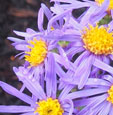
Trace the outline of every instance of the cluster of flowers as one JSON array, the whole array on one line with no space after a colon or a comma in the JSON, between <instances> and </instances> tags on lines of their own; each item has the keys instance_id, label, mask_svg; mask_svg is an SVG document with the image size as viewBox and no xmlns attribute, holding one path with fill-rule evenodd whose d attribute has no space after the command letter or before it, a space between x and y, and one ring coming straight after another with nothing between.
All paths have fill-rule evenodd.
<instances>
[{"instance_id":1,"label":"cluster of flowers","mask_svg":"<svg viewBox=\"0 0 113 115\"><path fill-rule=\"evenodd\" d=\"M13 69L18 78L22 83L21 89L19 90L4 82L0 81L0 86L3 90L12 95L18 98L29 105L12 105L10 106L0 105L0 113L17 113L23 115L98 115L113 115L113 69L112 65L113 59L113 0L94 0L96 1L85 0L81 2L77 0L50 0L55 4L49 9L42 3L38 15L38 25L39 33L27 27L26 32L13 31L18 35L25 38L24 40L12 37L8 37L9 40L13 41L12 45L18 50L23 52L17 55L21 59L25 59L24 65L17 68L15 66ZM72 11L84 7L87 9L78 17L76 19L73 15ZM48 20L47 29L43 29L44 16L46 16ZM110 18L109 22L102 24L101 21L107 16L111 17ZM32 95L30 96L24 93L25 87L30 91ZM58 42L65 41L66 43L64 47Z\"/></svg>"}]
</instances>

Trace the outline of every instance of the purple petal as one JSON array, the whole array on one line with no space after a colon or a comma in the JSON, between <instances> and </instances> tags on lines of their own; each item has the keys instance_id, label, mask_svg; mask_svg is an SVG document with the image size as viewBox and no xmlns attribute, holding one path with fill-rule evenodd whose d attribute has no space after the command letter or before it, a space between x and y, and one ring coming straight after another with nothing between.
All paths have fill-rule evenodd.
<instances>
[{"instance_id":1,"label":"purple petal","mask_svg":"<svg viewBox=\"0 0 113 115\"><path fill-rule=\"evenodd\" d=\"M74 102L74 107L78 107L85 106L92 102L94 102L92 101L97 99L96 95L95 97L88 98L84 98L79 100L72 101Z\"/></svg>"},{"instance_id":2,"label":"purple petal","mask_svg":"<svg viewBox=\"0 0 113 115\"><path fill-rule=\"evenodd\" d=\"M88 24L89 21L91 16L95 11L95 6L94 8L93 6L89 8L86 13L81 20L80 24L81 24L84 29L84 27L87 23ZM87 20L87 21L86 22L86 20Z\"/></svg>"},{"instance_id":3,"label":"purple petal","mask_svg":"<svg viewBox=\"0 0 113 115\"><path fill-rule=\"evenodd\" d=\"M66 68L69 68L69 62L63 58L59 55L55 53L54 52L54 57L56 62L62 65Z\"/></svg>"},{"instance_id":4,"label":"purple petal","mask_svg":"<svg viewBox=\"0 0 113 115\"><path fill-rule=\"evenodd\" d=\"M74 108L72 100L67 100L70 105L70 109L68 109L69 115L73 115L72 114L74 110Z\"/></svg>"},{"instance_id":5,"label":"purple petal","mask_svg":"<svg viewBox=\"0 0 113 115\"><path fill-rule=\"evenodd\" d=\"M23 56L25 52L22 52L18 54L14 57L22 56L25 57ZM20 58L19 57L19 59L20 59Z\"/></svg>"},{"instance_id":6,"label":"purple petal","mask_svg":"<svg viewBox=\"0 0 113 115\"><path fill-rule=\"evenodd\" d=\"M60 65L56 63L56 73L57 73L59 77L64 78L66 77L66 73L64 72Z\"/></svg>"},{"instance_id":7,"label":"purple petal","mask_svg":"<svg viewBox=\"0 0 113 115\"><path fill-rule=\"evenodd\" d=\"M52 16L52 15L51 11L47 8L45 4L42 3L41 6L42 10L43 8L44 13L46 16L48 20L50 20Z\"/></svg>"},{"instance_id":8,"label":"purple petal","mask_svg":"<svg viewBox=\"0 0 113 115\"><path fill-rule=\"evenodd\" d=\"M60 7L62 6L57 3L55 3L53 7L50 8L52 12L54 12L56 14L60 14L61 12L65 12L63 11L65 10Z\"/></svg>"},{"instance_id":9,"label":"purple petal","mask_svg":"<svg viewBox=\"0 0 113 115\"><path fill-rule=\"evenodd\" d=\"M110 28L109 32L112 32L113 28L113 19L108 25ZM112 55L112 54L111 53L111 55ZM112 57L112 59L113 59L113 58Z\"/></svg>"},{"instance_id":10,"label":"purple petal","mask_svg":"<svg viewBox=\"0 0 113 115\"><path fill-rule=\"evenodd\" d=\"M98 68L108 72L112 74L113 74L113 68L107 64L97 59L95 59L94 63L92 64Z\"/></svg>"},{"instance_id":11,"label":"purple petal","mask_svg":"<svg viewBox=\"0 0 113 115\"><path fill-rule=\"evenodd\" d=\"M25 32L15 31L16 30L12 31L19 36L26 37L30 37L30 34L29 34Z\"/></svg>"},{"instance_id":12,"label":"purple petal","mask_svg":"<svg viewBox=\"0 0 113 115\"><path fill-rule=\"evenodd\" d=\"M56 2L61 2L72 3L76 1L74 0L68 0L70 1L66 0L51 0L52 3L53 1Z\"/></svg>"},{"instance_id":13,"label":"purple petal","mask_svg":"<svg viewBox=\"0 0 113 115\"><path fill-rule=\"evenodd\" d=\"M74 106L72 100L69 99L65 99L61 101L61 104L65 112L67 112L68 114L66 114L66 115L72 115L73 112L74 112ZM65 115L65 114L64 115Z\"/></svg>"},{"instance_id":14,"label":"purple petal","mask_svg":"<svg viewBox=\"0 0 113 115\"><path fill-rule=\"evenodd\" d=\"M113 54L109 55L110 59L113 60L113 55L111 55Z\"/></svg>"},{"instance_id":15,"label":"purple petal","mask_svg":"<svg viewBox=\"0 0 113 115\"><path fill-rule=\"evenodd\" d=\"M71 34L81 36L81 35L80 31L73 29L66 29L64 33L65 34ZM77 26L74 26L78 24L73 24L73 26L77 28ZM78 25L78 28L80 28L80 25ZM72 21L69 22L71 22L70 25L72 22ZM76 21L73 21L73 23L74 22Z\"/></svg>"},{"instance_id":16,"label":"purple petal","mask_svg":"<svg viewBox=\"0 0 113 115\"><path fill-rule=\"evenodd\" d=\"M25 42L25 40L20 39L13 37L8 37L7 39L12 41L15 42Z\"/></svg>"},{"instance_id":17,"label":"purple petal","mask_svg":"<svg viewBox=\"0 0 113 115\"><path fill-rule=\"evenodd\" d=\"M32 34L36 34L36 31L30 28L27 28L26 31L27 33Z\"/></svg>"},{"instance_id":18,"label":"purple petal","mask_svg":"<svg viewBox=\"0 0 113 115\"><path fill-rule=\"evenodd\" d=\"M47 97L49 97L53 96L53 98L56 98L56 88L57 84L56 79L55 63L54 57L52 53L49 53L48 56L48 60L46 60L45 67L45 71L46 83L46 87Z\"/></svg>"},{"instance_id":19,"label":"purple petal","mask_svg":"<svg viewBox=\"0 0 113 115\"><path fill-rule=\"evenodd\" d=\"M102 14L96 16L92 16L90 20L90 23L94 24L99 22L103 17L107 15L107 13L105 11L104 13L100 13ZM94 17L95 17L95 18L94 19Z\"/></svg>"},{"instance_id":20,"label":"purple petal","mask_svg":"<svg viewBox=\"0 0 113 115\"><path fill-rule=\"evenodd\" d=\"M98 97L94 99L96 100L94 100L90 103L78 113L78 115L82 115L86 112L89 111L90 113L93 109L93 108L97 106L105 100L106 100L107 96L105 93L104 95L98 96L96 96Z\"/></svg>"},{"instance_id":21,"label":"purple petal","mask_svg":"<svg viewBox=\"0 0 113 115\"><path fill-rule=\"evenodd\" d=\"M89 52L85 51L75 60L74 65L76 67L77 67L81 64L82 60L84 60L88 57L90 56Z\"/></svg>"},{"instance_id":22,"label":"purple petal","mask_svg":"<svg viewBox=\"0 0 113 115\"><path fill-rule=\"evenodd\" d=\"M63 58L61 59L65 59L64 60L67 64L68 67L69 65L69 61L65 52L63 49L63 47L62 49L59 45L58 50L59 52L61 57ZM61 63L62 63L62 62L61 61Z\"/></svg>"},{"instance_id":23,"label":"purple petal","mask_svg":"<svg viewBox=\"0 0 113 115\"><path fill-rule=\"evenodd\" d=\"M18 90L15 88L9 85L8 84L1 81L0 80L0 85L3 90L12 95L15 96L25 102L32 105L35 104L31 98L32 97L30 97L27 95L22 93Z\"/></svg>"},{"instance_id":24,"label":"purple petal","mask_svg":"<svg viewBox=\"0 0 113 115\"><path fill-rule=\"evenodd\" d=\"M42 99L46 99L46 95L45 95L44 91L37 80L36 79L32 77L32 75L28 73L27 69L26 69L23 67L19 67L19 69L18 69L14 67L13 69L16 75L18 76L19 80L23 82L23 83L29 91L37 97L37 98Z\"/></svg>"},{"instance_id":25,"label":"purple petal","mask_svg":"<svg viewBox=\"0 0 113 115\"><path fill-rule=\"evenodd\" d=\"M100 88L90 89L79 91L71 93L64 98L74 99L84 97L90 96L103 93L108 92L106 91L110 88L107 87L103 87L105 88ZM90 92L90 93L89 94L89 92Z\"/></svg>"},{"instance_id":26,"label":"purple petal","mask_svg":"<svg viewBox=\"0 0 113 115\"><path fill-rule=\"evenodd\" d=\"M111 83L105 80L96 78L89 78L86 84L87 85L91 86L92 85L100 85L103 86L101 85L106 86L111 86ZM107 76L106 77L107 79ZM109 77L109 76L108 75L108 77Z\"/></svg>"},{"instance_id":27,"label":"purple petal","mask_svg":"<svg viewBox=\"0 0 113 115\"><path fill-rule=\"evenodd\" d=\"M77 35L81 35L80 30L82 29L82 25L80 23L77 22L77 20L75 20L75 18L72 17L70 19L69 22L76 30L78 30L78 32L76 32ZM78 34L77 33L78 33Z\"/></svg>"},{"instance_id":28,"label":"purple petal","mask_svg":"<svg viewBox=\"0 0 113 115\"><path fill-rule=\"evenodd\" d=\"M25 85L23 84L20 90L20 92L23 92L25 88Z\"/></svg>"},{"instance_id":29,"label":"purple petal","mask_svg":"<svg viewBox=\"0 0 113 115\"><path fill-rule=\"evenodd\" d=\"M34 110L35 109L28 106L19 106L21 105L17 106L4 106L0 105L0 113L20 113L29 112L33 112Z\"/></svg>"},{"instance_id":30,"label":"purple petal","mask_svg":"<svg viewBox=\"0 0 113 115\"><path fill-rule=\"evenodd\" d=\"M75 1L71 4L64 4L60 6L64 9L68 9L69 7L75 9L84 8L82 7L87 7L92 6L87 2L83 2Z\"/></svg>"},{"instance_id":31,"label":"purple petal","mask_svg":"<svg viewBox=\"0 0 113 115\"><path fill-rule=\"evenodd\" d=\"M100 9L96 9L94 15L93 13L92 17L95 16L99 15L100 14L105 12L108 8L110 1L111 0L104 0L104 1L101 6L101 7L98 8Z\"/></svg>"},{"instance_id":32,"label":"purple petal","mask_svg":"<svg viewBox=\"0 0 113 115\"><path fill-rule=\"evenodd\" d=\"M60 81L58 88L58 90L61 90L68 85L69 84L67 84L64 82Z\"/></svg>"},{"instance_id":33,"label":"purple petal","mask_svg":"<svg viewBox=\"0 0 113 115\"><path fill-rule=\"evenodd\" d=\"M68 94L75 86L73 85L67 85L62 91L59 96L60 101L61 100L65 98Z\"/></svg>"},{"instance_id":34,"label":"purple petal","mask_svg":"<svg viewBox=\"0 0 113 115\"><path fill-rule=\"evenodd\" d=\"M28 46L29 45L24 44L19 44L14 47L18 50L25 51L29 50L28 49L27 45Z\"/></svg>"},{"instance_id":35,"label":"purple petal","mask_svg":"<svg viewBox=\"0 0 113 115\"><path fill-rule=\"evenodd\" d=\"M94 114L94 115L99 113L99 112L104 106L104 104L106 100L104 101L97 106L91 111L90 112L89 114ZM88 111L87 112L88 114Z\"/></svg>"},{"instance_id":36,"label":"purple petal","mask_svg":"<svg viewBox=\"0 0 113 115\"><path fill-rule=\"evenodd\" d=\"M113 83L113 77L110 75L103 75L102 78L110 82L111 83Z\"/></svg>"},{"instance_id":37,"label":"purple petal","mask_svg":"<svg viewBox=\"0 0 113 115\"><path fill-rule=\"evenodd\" d=\"M90 56L87 61L84 62L87 63L87 66L85 66L77 73L82 72L84 73L80 76L78 77L82 77L80 79L80 82L78 86L79 89L83 88L83 87L86 83L90 74L93 61L94 61L94 56ZM82 63L83 63L83 62L82 61ZM77 71L77 70L76 69L76 71Z\"/></svg>"},{"instance_id":38,"label":"purple petal","mask_svg":"<svg viewBox=\"0 0 113 115\"><path fill-rule=\"evenodd\" d=\"M106 101L104 104L104 106L98 114L99 115L108 115L110 110L112 106L112 104L111 103Z\"/></svg>"},{"instance_id":39,"label":"purple petal","mask_svg":"<svg viewBox=\"0 0 113 115\"><path fill-rule=\"evenodd\" d=\"M72 11L72 7L71 9L69 9L58 15L57 15L50 19L49 23L48 24L47 30L50 31L51 29L52 24L67 14Z\"/></svg>"},{"instance_id":40,"label":"purple petal","mask_svg":"<svg viewBox=\"0 0 113 115\"><path fill-rule=\"evenodd\" d=\"M65 41L75 41L73 42L78 41L80 40L78 38L81 36L76 35L64 34L65 35L60 34L62 35L59 35L59 31L61 33L61 29L60 31L59 29L57 33L55 29L54 33L53 35L50 31L51 34L44 36L44 39L52 40Z\"/></svg>"},{"instance_id":41,"label":"purple petal","mask_svg":"<svg viewBox=\"0 0 113 115\"><path fill-rule=\"evenodd\" d=\"M70 61L74 55L83 51L85 49L81 47L73 47L71 48L66 52L68 57L69 57Z\"/></svg>"},{"instance_id":42,"label":"purple petal","mask_svg":"<svg viewBox=\"0 0 113 115\"><path fill-rule=\"evenodd\" d=\"M113 113L113 107L111 107L109 114L110 115L112 115Z\"/></svg>"},{"instance_id":43,"label":"purple petal","mask_svg":"<svg viewBox=\"0 0 113 115\"><path fill-rule=\"evenodd\" d=\"M45 30L43 29L43 25L44 13L42 8L40 8L38 14L38 19L37 21L38 29L41 31Z\"/></svg>"},{"instance_id":44,"label":"purple petal","mask_svg":"<svg viewBox=\"0 0 113 115\"><path fill-rule=\"evenodd\" d=\"M111 8L111 14L113 20L113 10Z\"/></svg>"}]
</instances>

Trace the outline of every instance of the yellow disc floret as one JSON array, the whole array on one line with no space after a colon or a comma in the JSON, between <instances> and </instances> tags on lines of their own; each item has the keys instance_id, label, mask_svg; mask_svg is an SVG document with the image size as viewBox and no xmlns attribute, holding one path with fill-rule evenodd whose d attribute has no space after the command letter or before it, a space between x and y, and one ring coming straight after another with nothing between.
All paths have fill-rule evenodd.
<instances>
[{"instance_id":1,"label":"yellow disc floret","mask_svg":"<svg viewBox=\"0 0 113 115\"><path fill-rule=\"evenodd\" d=\"M108 10L112 10L113 8L113 0L110 0L110 4L109 5ZM98 4L99 5L101 6L104 1L105 0L95 0Z\"/></svg>"},{"instance_id":2,"label":"yellow disc floret","mask_svg":"<svg viewBox=\"0 0 113 115\"><path fill-rule=\"evenodd\" d=\"M88 50L92 53L96 54L97 55L105 55L112 54L113 52L113 32L109 32L109 28L101 26L102 27L98 27L98 26L97 24L94 28L92 25L89 25L89 27L84 29L82 32L82 39L84 44L84 48Z\"/></svg>"},{"instance_id":3,"label":"yellow disc floret","mask_svg":"<svg viewBox=\"0 0 113 115\"><path fill-rule=\"evenodd\" d=\"M63 115L64 111L61 106L58 100L58 99L47 98L47 100L44 100L37 102L38 106L35 111L34 113L38 113L38 115Z\"/></svg>"},{"instance_id":4,"label":"yellow disc floret","mask_svg":"<svg viewBox=\"0 0 113 115\"><path fill-rule=\"evenodd\" d=\"M31 50L28 52L24 52L26 53L25 58L25 60L29 62L30 64L30 66L37 66L43 62L46 57L47 53L47 47L46 42L40 39L41 40L37 40L35 37L32 42L31 40L29 43L31 45L28 45L28 48Z\"/></svg>"},{"instance_id":5,"label":"yellow disc floret","mask_svg":"<svg viewBox=\"0 0 113 115\"><path fill-rule=\"evenodd\" d=\"M107 101L111 102L112 104L113 102L113 84L110 89L108 91L108 95L109 95L107 99Z\"/></svg>"}]
</instances>

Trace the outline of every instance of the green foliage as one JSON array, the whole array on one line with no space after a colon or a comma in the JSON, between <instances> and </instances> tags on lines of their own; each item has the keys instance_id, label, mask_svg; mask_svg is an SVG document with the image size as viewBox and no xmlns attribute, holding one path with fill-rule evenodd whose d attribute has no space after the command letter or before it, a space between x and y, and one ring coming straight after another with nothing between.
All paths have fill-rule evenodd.
<instances>
[{"instance_id":1,"label":"green foliage","mask_svg":"<svg viewBox=\"0 0 113 115\"><path fill-rule=\"evenodd\" d=\"M106 15L104 18L99 21L98 25L102 25L107 24L112 20L112 17L110 15Z\"/></svg>"}]
</instances>

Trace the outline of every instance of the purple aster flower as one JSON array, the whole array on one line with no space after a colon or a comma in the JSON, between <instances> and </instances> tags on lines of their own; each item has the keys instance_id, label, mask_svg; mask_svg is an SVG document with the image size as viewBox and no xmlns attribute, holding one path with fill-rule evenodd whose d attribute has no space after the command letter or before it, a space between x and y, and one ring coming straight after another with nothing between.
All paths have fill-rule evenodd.
<instances>
[{"instance_id":1,"label":"purple aster flower","mask_svg":"<svg viewBox=\"0 0 113 115\"><path fill-rule=\"evenodd\" d=\"M67 98L73 99L73 96L75 96L75 98L79 98L79 99L74 101L74 106L77 107L83 107L83 109L75 115L98 115L96 114L103 115L112 115L113 111L113 105L112 107L113 101L113 85L112 87L113 83L113 77L109 75L105 75L104 74L103 79L95 78L89 78L86 84L86 86L83 90L75 92L72 94L68 95L69 97ZM78 94L78 95L76 94L77 92Z\"/></svg>"},{"instance_id":2,"label":"purple aster flower","mask_svg":"<svg viewBox=\"0 0 113 115\"><path fill-rule=\"evenodd\" d=\"M85 84L89 87L85 89L82 91L89 94L84 98L80 100L74 102L75 106L79 107L81 106L85 106L81 111L76 114L79 115L89 115L87 114L94 115L98 114L101 115L112 115L113 113L113 77L110 75L106 75L102 76L102 79L94 78L89 78L88 82ZM84 95L84 94L83 92L83 97L85 97ZM89 97L87 97L87 96L91 96Z\"/></svg>"},{"instance_id":3,"label":"purple aster flower","mask_svg":"<svg viewBox=\"0 0 113 115\"><path fill-rule=\"evenodd\" d=\"M47 72L45 75L46 80L45 83L45 87L42 87L39 83L28 71L28 70L23 67L19 67L18 69L14 67L14 70L17 75L17 76L19 79L23 84L23 86L20 90L18 90L15 88L1 81L0 80L0 85L3 90L12 95L15 96L21 100L28 104L29 105L18 105L20 106L14 105L7 106L5 105L0 105L0 113L18 113L22 115L71 115L76 112L74 108L72 100L68 98L64 98L69 95L71 90L73 87L73 85L66 87L57 95L57 83L55 71L56 69L54 68L55 62L50 60L54 60L53 56L50 56L53 58L49 59L49 61L51 66L49 67ZM25 87L31 92L32 96L26 95L23 91L24 88L23 87Z\"/></svg>"},{"instance_id":4,"label":"purple aster flower","mask_svg":"<svg viewBox=\"0 0 113 115\"><path fill-rule=\"evenodd\" d=\"M92 70L95 69L97 73L99 69L97 69L95 68L101 66L100 64L104 62L105 63L109 64L112 59L113 55L112 56L113 48L113 35L112 31L113 27L113 21L112 21L107 25L103 25L99 26L98 23L106 14L106 9L108 8L109 2L110 1L106 0L105 1L100 8L99 6L98 8L94 6L90 7L80 19L79 21L71 15L68 21L68 26L70 26L70 28L67 28L65 29L67 33L69 33L73 35L75 35L75 41L71 42L68 47L66 53L69 59L71 60L76 54L80 54L80 55L74 62L74 70L68 70L66 74L66 76L69 76L69 78L71 81L75 81L76 79L79 83L78 86L79 88L83 88ZM67 8L67 10L65 12L69 10ZM62 14L58 14L56 15L60 15ZM67 38L67 42L69 38ZM67 4L68 6L70 5L68 4ZM63 17L66 18L66 17L67 16ZM68 79L67 77L66 79ZM63 15L63 12L62 13Z\"/></svg>"},{"instance_id":5,"label":"purple aster flower","mask_svg":"<svg viewBox=\"0 0 113 115\"><path fill-rule=\"evenodd\" d=\"M25 58L25 63L24 65L29 71L31 73L35 76L33 77L38 77L37 80L40 81L41 77L44 79L44 74L46 70L47 72L47 68L49 68L48 61L49 58L51 58L50 56L51 52L54 56L56 63L57 63L65 67L66 68L68 68L70 64L68 63L70 63L62 47L56 43L60 40L65 40L66 38L66 37L62 35L63 31L63 28L61 31L61 27L63 26L62 22L63 20L62 16L55 17L55 20L54 19L53 15L47 7L43 4L41 4L41 7L38 14L38 27L40 31L41 32L37 32L29 28L24 32L14 31L16 34L20 36L26 38L24 39L25 40L12 37L9 37L7 38L15 43L12 43L12 44L17 50L22 51L21 53L16 56L21 55L20 58ZM52 19L52 24L49 31L48 30L44 30L43 25L44 15L46 15L47 19L50 20L50 24ZM53 52L54 48L55 49L59 52L57 53ZM59 21L59 24L56 22ZM56 19L57 17L59 20ZM73 40L73 39L74 38L70 39ZM68 34L67 36L69 37Z\"/></svg>"},{"instance_id":6,"label":"purple aster flower","mask_svg":"<svg viewBox=\"0 0 113 115\"><path fill-rule=\"evenodd\" d=\"M99 78L88 78L88 79L83 89L79 91L74 92L68 95L67 98L73 99L75 98L74 102L74 106L77 107L82 107L81 111L75 114L78 115L108 115L112 115L113 111L113 76L111 75L109 75L113 73L113 67L111 67L108 65L104 63L99 60L96 59L96 63L99 63L96 65L99 65L98 68L103 70L106 73L102 75L99 72L97 76L94 76ZM77 85L79 84L79 80L75 80L75 81L70 79L70 83L69 80L65 79L65 84L73 85ZM82 74L84 74L83 72Z\"/></svg>"}]
</instances>

